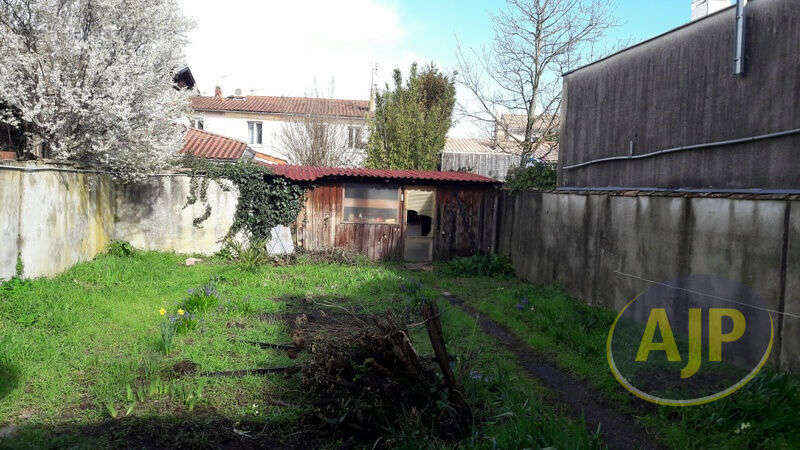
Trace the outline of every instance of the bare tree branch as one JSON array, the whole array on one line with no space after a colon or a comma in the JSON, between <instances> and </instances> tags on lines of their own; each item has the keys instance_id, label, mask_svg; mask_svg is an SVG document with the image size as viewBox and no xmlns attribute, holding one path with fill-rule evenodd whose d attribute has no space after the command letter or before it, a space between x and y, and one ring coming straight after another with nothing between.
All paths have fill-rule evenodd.
<instances>
[{"instance_id":1,"label":"bare tree branch","mask_svg":"<svg viewBox=\"0 0 800 450\"><path fill-rule=\"evenodd\" d=\"M362 124L348 122L344 119L331 116L326 109L324 99L319 95L319 91L315 89L312 98L319 101L311 100L311 113L295 116L286 123L278 133L278 137L291 163L300 165L332 167L352 167L359 166L364 160L364 129ZM329 98L333 98L333 81L331 83Z\"/></svg>"},{"instance_id":2,"label":"bare tree branch","mask_svg":"<svg viewBox=\"0 0 800 450\"><path fill-rule=\"evenodd\" d=\"M473 102L456 105L459 115L483 125L490 132L500 150L520 155L522 165L532 156L544 158L556 149L559 135L558 117L561 106L561 73L588 61L593 55L593 50L609 29L618 24L612 13L615 0L506 0L505 8L492 17L494 37L489 47L465 50L458 42L456 55L458 63L458 83L471 95Z\"/></svg>"}]
</instances>

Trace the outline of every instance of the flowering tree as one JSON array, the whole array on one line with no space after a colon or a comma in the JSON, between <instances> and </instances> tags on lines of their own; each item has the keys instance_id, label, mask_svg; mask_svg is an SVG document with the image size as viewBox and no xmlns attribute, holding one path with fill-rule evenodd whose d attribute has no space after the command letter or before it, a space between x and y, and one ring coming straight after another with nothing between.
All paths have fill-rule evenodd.
<instances>
[{"instance_id":1,"label":"flowering tree","mask_svg":"<svg viewBox=\"0 0 800 450\"><path fill-rule=\"evenodd\" d=\"M188 93L174 88L172 75L180 68L191 22L184 17L177 0L0 0L0 101L17 111L17 116L0 112L0 122L25 129L28 145L42 145L53 159L76 161L109 171L122 181L135 181L164 167L180 147L186 130L180 121L188 114Z\"/></svg>"}]
</instances>

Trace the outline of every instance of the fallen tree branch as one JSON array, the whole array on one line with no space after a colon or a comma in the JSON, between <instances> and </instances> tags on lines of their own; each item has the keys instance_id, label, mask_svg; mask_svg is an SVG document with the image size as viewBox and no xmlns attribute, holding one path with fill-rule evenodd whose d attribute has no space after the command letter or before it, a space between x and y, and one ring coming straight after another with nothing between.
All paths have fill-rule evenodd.
<instances>
[{"instance_id":1,"label":"fallen tree branch","mask_svg":"<svg viewBox=\"0 0 800 450\"><path fill-rule=\"evenodd\" d=\"M254 341L246 340L239 340L238 342L244 343L261 347L263 349L270 348L282 350L300 350L299 348L292 344L271 343L265 342Z\"/></svg>"},{"instance_id":2,"label":"fallen tree branch","mask_svg":"<svg viewBox=\"0 0 800 450\"><path fill-rule=\"evenodd\" d=\"M253 375L264 375L272 373L286 372L290 372L298 369L298 367L293 365L294 366L289 366L265 368L248 369L227 371L205 372L200 373L199 376L212 377L231 377Z\"/></svg>"},{"instance_id":3,"label":"fallen tree branch","mask_svg":"<svg viewBox=\"0 0 800 450\"><path fill-rule=\"evenodd\" d=\"M442 372L445 383L450 393L450 398L453 405L457 411L461 426L465 429L469 429L473 418L470 406L467 402L464 394L463 387L459 381L455 376L450 365L450 359L446 349L440 318L440 313L435 301L431 301L422 305L421 310L436 359Z\"/></svg>"}]
</instances>

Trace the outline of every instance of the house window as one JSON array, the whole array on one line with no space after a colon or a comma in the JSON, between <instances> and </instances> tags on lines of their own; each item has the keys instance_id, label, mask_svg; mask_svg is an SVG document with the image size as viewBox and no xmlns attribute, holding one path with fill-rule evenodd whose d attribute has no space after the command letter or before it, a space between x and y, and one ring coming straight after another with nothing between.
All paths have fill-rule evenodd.
<instances>
[{"instance_id":1,"label":"house window","mask_svg":"<svg viewBox=\"0 0 800 450\"><path fill-rule=\"evenodd\" d=\"M395 187L388 187L377 185L349 184L344 187L343 212L343 221L353 223L376 223L399 224L399 189Z\"/></svg>"},{"instance_id":2,"label":"house window","mask_svg":"<svg viewBox=\"0 0 800 450\"><path fill-rule=\"evenodd\" d=\"M192 128L194 128L202 130L204 129L204 123L202 119L197 118L195 119L191 119L190 122Z\"/></svg>"},{"instance_id":3,"label":"house window","mask_svg":"<svg viewBox=\"0 0 800 450\"><path fill-rule=\"evenodd\" d=\"M348 129L348 147L352 149L353 148L364 148L363 141L362 128L358 126L349 126Z\"/></svg>"},{"instance_id":4,"label":"house window","mask_svg":"<svg viewBox=\"0 0 800 450\"><path fill-rule=\"evenodd\" d=\"M263 122L258 122L248 121L248 143L252 145L261 145L263 142L262 135L263 137Z\"/></svg>"}]
</instances>

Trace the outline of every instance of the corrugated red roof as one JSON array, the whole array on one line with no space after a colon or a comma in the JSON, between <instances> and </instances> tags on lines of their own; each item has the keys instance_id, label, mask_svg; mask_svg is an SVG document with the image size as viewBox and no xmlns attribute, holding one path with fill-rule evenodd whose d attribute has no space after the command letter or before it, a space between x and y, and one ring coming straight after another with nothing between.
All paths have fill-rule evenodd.
<instances>
[{"instance_id":1,"label":"corrugated red roof","mask_svg":"<svg viewBox=\"0 0 800 450\"><path fill-rule=\"evenodd\" d=\"M414 180L440 182L491 183L498 183L498 180L470 173L458 172L425 171L409 170L394 170L351 168L338 168L284 165L262 164L271 168L275 174L297 181L315 181L327 177L377 178L383 179Z\"/></svg>"},{"instance_id":2,"label":"corrugated red roof","mask_svg":"<svg viewBox=\"0 0 800 450\"><path fill-rule=\"evenodd\" d=\"M179 153L184 154L191 154L192 156L219 159L231 159L233 160L241 158L248 146L245 142L240 141L197 129L191 128L187 133L184 145Z\"/></svg>"},{"instance_id":3,"label":"corrugated red roof","mask_svg":"<svg viewBox=\"0 0 800 450\"><path fill-rule=\"evenodd\" d=\"M314 114L358 118L365 118L369 110L369 102L365 100L355 100L291 97L256 96L230 97L196 96L191 98L192 109L204 111L221 111L287 114Z\"/></svg>"}]
</instances>

